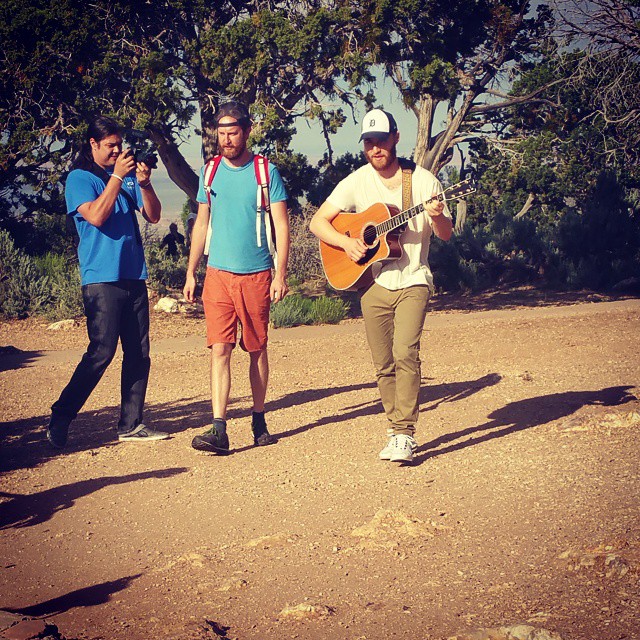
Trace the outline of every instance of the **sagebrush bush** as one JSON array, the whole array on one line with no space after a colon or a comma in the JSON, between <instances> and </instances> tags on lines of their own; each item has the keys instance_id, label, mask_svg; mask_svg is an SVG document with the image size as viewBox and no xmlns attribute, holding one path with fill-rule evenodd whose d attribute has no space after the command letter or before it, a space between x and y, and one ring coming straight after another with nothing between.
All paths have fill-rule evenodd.
<instances>
[{"instance_id":1,"label":"sagebrush bush","mask_svg":"<svg viewBox=\"0 0 640 640\"><path fill-rule=\"evenodd\" d=\"M12 238L6 230L0 230L0 314L8 318L21 318L41 311L47 305L51 298L50 283L47 277L43 276L32 258L16 248Z\"/></svg>"},{"instance_id":2,"label":"sagebrush bush","mask_svg":"<svg viewBox=\"0 0 640 640\"><path fill-rule=\"evenodd\" d=\"M339 298L321 296L313 300L311 307L310 315L313 324L337 324L347 316L349 307L344 301Z\"/></svg>"},{"instance_id":3,"label":"sagebrush bush","mask_svg":"<svg viewBox=\"0 0 640 640\"><path fill-rule=\"evenodd\" d=\"M41 313L50 320L60 320L74 317L84 314L81 287L80 274L76 259L70 259L60 254L48 253L43 256L35 257L34 261L43 276L47 278L51 286L51 298Z\"/></svg>"},{"instance_id":4,"label":"sagebrush bush","mask_svg":"<svg viewBox=\"0 0 640 640\"><path fill-rule=\"evenodd\" d=\"M276 304L272 305L270 313L270 322L275 328L290 327L298 325L312 324L311 316L312 300L304 297L298 294L293 294L286 297Z\"/></svg>"},{"instance_id":5,"label":"sagebrush bush","mask_svg":"<svg viewBox=\"0 0 640 640\"><path fill-rule=\"evenodd\" d=\"M291 244L288 269L289 282L306 283L316 281L324 277L317 240L311 233L308 228L310 220L316 209L306 207L299 213L291 216L290 225Z\"/></svg>"},{"instance_id":6,"label":"sagebrush bush","mask_svg":"<svg viewBox=\"0 0 640 640\"><path fill-rule=\"evenodd\" d=\"M182 255L177 258L173 258L167 254L165 249L160 247L158 243L154 242L145 245L145 253L149 279L148 284L151 288L157 291L160 295L164 295L172 291L181 290L184 286L188 261L187 255Z\"/></svg>"},{"instance_id":7,"label":"sagebrush bush","mask_svg":"<svg viewBox=\"0 0 640 640\"><path fill-rule=\"evenodd\" d=\"M323 296L313 299L305 297L299 294L293 294L286 297L280 302L271 307L270 322L276 328L315 324L336 324L347 316L349 309L349 305L339 298Z\"/></svg>"}]
</instances>

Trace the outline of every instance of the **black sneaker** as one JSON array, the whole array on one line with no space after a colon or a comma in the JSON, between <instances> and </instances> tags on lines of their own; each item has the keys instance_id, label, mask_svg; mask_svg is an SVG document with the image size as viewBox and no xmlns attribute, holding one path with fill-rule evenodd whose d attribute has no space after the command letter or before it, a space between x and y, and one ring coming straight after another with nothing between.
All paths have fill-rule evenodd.
<instances>
[{"instance_id":1,"label":"black sneaker","mask_svg":"<svg viewBox=\"0 0 640 640\"><path fill-rule=\"evenodd\" d=\"M253 411L252 416L252 430L254 438L254 442L255 446L265 446L274 444L278 442L277 438L268 432L264 416L264 412L258 413Z\"/></svg>"},{"instance_id":2,"label":"black sneaker","mask_svg":"<svg viewBox=\"0 0 640 640\"><path fill-rule=\"evenodd\" d=\"M52 446L57 449L62 449L66 446L68 434L69 424L58 422L52 418L47 428L46 433L47 439Z\"/></svg>"},{"instance_id":3,"label":"black sneaker","mask_svg":"<svg viewBox=\"0 0 640 640\"><path fill-rule=\"evenodd\" d=\"M119 441L138 442L144 442L168 439L170 435L164 432L152 429L141 423L136 428L129 432L119 433L118 436Z\"/></svg>"},{"instance_id":4,"label":"black sneaker","mask_svg":"<svg viewBox=\"0 0 640 640\"><path fill-rule=\"evenodd\" d=\"M224 455L229 454L229 440L226 431L226 423L215 421L213 426L203 434L194 437L192 441L192 447L197 450L215 453L219 455Z\"/></svg>"}]
</instances>

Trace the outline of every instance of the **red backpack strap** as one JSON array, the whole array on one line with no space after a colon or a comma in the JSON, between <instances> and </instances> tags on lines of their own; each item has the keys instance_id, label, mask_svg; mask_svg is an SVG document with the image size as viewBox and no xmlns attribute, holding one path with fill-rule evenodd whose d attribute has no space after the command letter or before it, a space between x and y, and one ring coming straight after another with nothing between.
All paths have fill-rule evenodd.
<instances>
[{"instance_id":1,"label":"red backpack strap","mask_svg":"<svg viewBox=\"0 0 640 640\"><path fill-rule=\"evenodd\" d=\"M254 157L254 167L256 180L262 192L262 206L268 213L270 210L269 181L268 160L265 156L255 154Z\"/></svg>"},{"instance_id":2,"label":"red backpack strap","mask_svg":"<svg viewBox=\"0 0 640 640\"><path fill-rule=\"evenodd\" d=\"M204 189L206 193L210 210L211 208L211 185L216 173L222 159L222 155L216 155L205 165L205 169L203 179L204 185Z\"/></svg>"},{"instance_id":3,"label":"red backpack strap","mask_svg":"<svg viewBox=\"0 0 640 640\"><path fill-rule=\"evenodd\" d=\"M271 214L269 183L268 158L260 155L254 155L254 167L256 178L258 184L257 197L256 231L258 243L261 247L260 230L261 210L265 211L264 220L268 246L270 254L274 257L276 252L275 243L275 230L272 223Z\"/></svg>"}]
</instances>

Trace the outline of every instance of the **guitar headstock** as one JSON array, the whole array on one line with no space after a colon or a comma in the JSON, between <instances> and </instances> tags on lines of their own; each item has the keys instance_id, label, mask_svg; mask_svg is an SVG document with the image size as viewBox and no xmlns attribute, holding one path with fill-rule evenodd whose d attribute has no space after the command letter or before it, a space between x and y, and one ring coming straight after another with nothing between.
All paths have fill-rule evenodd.
<instances>
[{"instance_id":1,"label":"guitar headstock","mask_svg":"<svg viewBox=\"0 0 640 640\"><path fill-rule=\"evenodd\" d=\"M467 195L476 191L476 183L473 179L469 178L460 182L445 189L443 193L444 196L447 200L463 198Z\"/></svg>"}]
</instances>

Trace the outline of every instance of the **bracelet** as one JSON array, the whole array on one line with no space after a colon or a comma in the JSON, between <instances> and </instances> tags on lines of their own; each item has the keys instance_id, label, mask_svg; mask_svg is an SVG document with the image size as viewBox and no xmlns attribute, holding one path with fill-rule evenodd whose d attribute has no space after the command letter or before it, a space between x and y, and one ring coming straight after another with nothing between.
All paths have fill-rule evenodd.
<instances>
[{"instance_id":1,"label":"bracelet","mask_svg":"<svg viewBox=\"0 0 640 640\"><path fill-rule=\"evenodd\" d=\"M123 178L118 175L114 173L110 174L121 182L123 182Z\"/></svg>"},{"instance_id":2,"label":"bracelet","mask_svg":"<svg viewBox=\"0 0 640 640\"><path fill-rule=\"evenodd\" d=\"M138 183L140 188L148 188L151 184L151 183L150 179L143 183L140 182Z\"/></svg>"}]
</instances>

